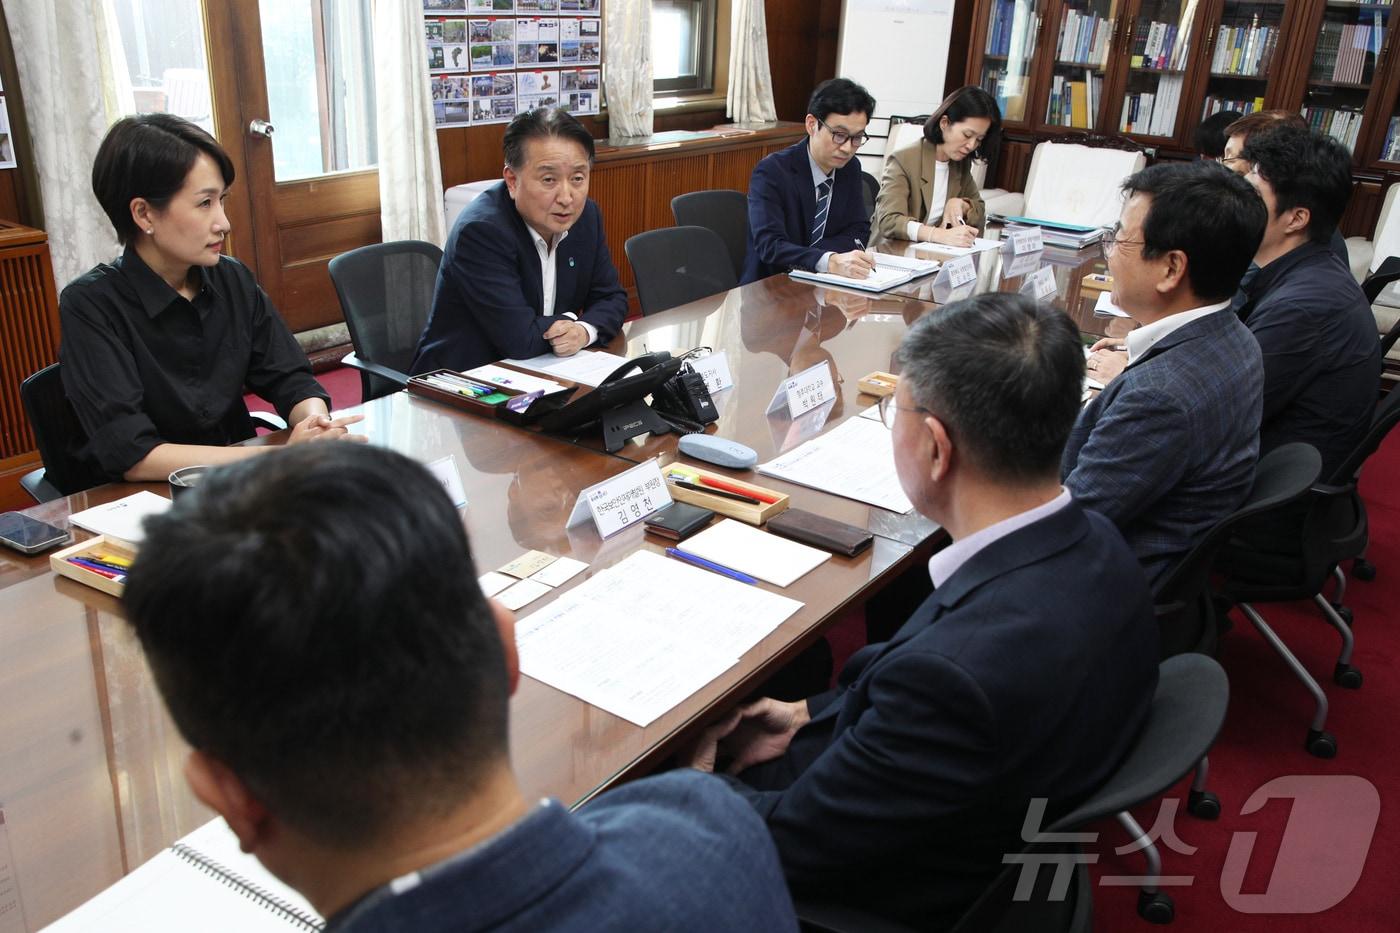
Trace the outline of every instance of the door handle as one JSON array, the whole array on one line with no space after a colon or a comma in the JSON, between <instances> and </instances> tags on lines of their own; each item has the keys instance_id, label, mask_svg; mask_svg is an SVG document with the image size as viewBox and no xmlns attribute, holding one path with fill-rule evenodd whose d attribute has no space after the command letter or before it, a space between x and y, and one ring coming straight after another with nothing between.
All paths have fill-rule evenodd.
<instances>
[{"instance_id":1,"label":"door handle","mask_svg":"<svg viewBox=\"0 0 1400 933\"><path fill-rule=\"evenodd\" d=\"M248 126L248 131L250 135L259 136L270 139L273 135L275 131L275 127L270 122L260 119L253 119Z\"/></svg>"}]
</instances>

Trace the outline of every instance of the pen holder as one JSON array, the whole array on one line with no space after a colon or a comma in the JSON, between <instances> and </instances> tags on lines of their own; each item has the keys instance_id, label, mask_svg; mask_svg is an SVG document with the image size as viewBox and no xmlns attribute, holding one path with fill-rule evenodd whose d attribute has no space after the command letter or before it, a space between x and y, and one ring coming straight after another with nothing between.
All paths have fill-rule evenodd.
<instances>
[{"instance_id":1,"label":"pen holder","mask_svg":"<svg viewBox=\"0 0 1400 933\"><path fill-rule=\"evenodd\" d=\"M894 394L897 389L899 376L881 371L874 371L861 378L858 382L858 387L861 392L879 397Z\"/></svg>"},{"instance_id":2,"label":"pen holder","mask_svg":"<svg viewBox=\"0 0 1400 933\"><path fill-rule=\"evenodd\" d=\"M69 561L73 557L82 558L102 554L111 555L130 561L136 558L135 545L107 536L100 535L62 549L50 555L50 568L56 573L116 597L121 597L124 590L124 583L113 579Z\"/></svg>"},{"instance_id":3,"label":"pen holder","mask_svg":"<svg viewBox=\"0 0 1400 933\"><path fill-rule=\"evenodd\" d=\"M686 463L677 462L661 468L664 474L673 466L702 478L710 478L724 483L740 493L748 492L777 497L772 503L761 502L756 505L681 487L668 482L668 490L674 500L700 506L720 514L759 527L770 518L788 508L790 501L788 496L775 490L742 481L721 473L711 471Z\"/></svg>"},{"instance_id":4,"label":"pen holder","mask_svg":"<svg viewBox=\"0 0 1400 933\"><path fill-rule=\"evenodd\" d=\"M432 372L410 377L407 386L409 392L462 410L499 418L516 423L528 423L538 408L541 411L557 407L574 392L574 385L544 396L535 401L525 413L510 412L506 407L510 398L525 394L522 390L490 384L448 369L440 369ZM428 380L433 377L440 378L445 377L464 379L490 388L509 398L494 404L486 403L459 393L441 388Z\"/></svg>"}]
</instances>

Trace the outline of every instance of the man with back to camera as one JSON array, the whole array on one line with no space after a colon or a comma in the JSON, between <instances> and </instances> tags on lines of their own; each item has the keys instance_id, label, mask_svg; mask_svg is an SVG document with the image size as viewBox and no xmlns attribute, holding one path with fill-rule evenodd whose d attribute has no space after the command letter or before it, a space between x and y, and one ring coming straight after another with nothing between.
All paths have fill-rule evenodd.
<instances>
[{"instance_id":1,"label":"man with back to camera","mask_svg":"<svg viewBox=\"0 0 1400 933\"><path fill-rule=\"evenodd\" d=\"M820 84L811 96L805 120L807 139L762 159L752 172L748 195L749 236L741 284L797 269L866 278L875 265L865 246L870 242L870 215L864 205L861 167L855 154L868 137L864 130L875 111L875 101L864 88L846 78L834 78Z\"/></svg>"},{"instance_id":2,"label":"man with back to camera","mask_svg":"<svg viewBox=\"0 0 1400 933\"><path fill-rule=\"evenodd\" d=\"M192 748L184 769L195 795L223 817L244 848L326 915L331 933L378 931L712 930L797 931L771 840L748 806L717 780L679 772L629 783L572 813L557 800L527 801L509 765L508 701L518 678L512 614L482 596L460 517L436 480L419 463L387 450L358 445L310 445L209 474L199 488L152 521L128 581L124 605L173 718Z\"/></svg>"},{"instance_id":3,"label":"man with back to camera","mask_svg":"<svg viewBox=\"0 0 1400 933\"><path fill-rule=\"evenodd\" d=\"M1089 375L1108 384L1082 411L1065 448L1062 471L1065 483L1078 501L1114 520L1155 584L1213 525L1239 507L1251 488L1258 451L1264 374L1259 345L1229 308L1230 299L1261 240L1266 220L1264 203L1246 181L1214 162L1157 163L1122 182L1127 197L1116 230L1104 240L1114 302L1141 326L1128 333L1125 357L1098 343L1088 363Z\"/></svg>"},{"instance_id":4,"label":"man with back to camera","mask_svg":"<svg viewBox=\"0 0 1400 933\"><path fill-rule=\"evenodd\" d=\"M1263 350L1264 395L1260 442L1261 454L1288 442L1303 441L1315 447L1323 458L1322 476L1326 481L1368 432L1376 403L1382 365L1374 313L1347 265L1338 258L1330 245L1352 190L1351 157L1343 145L1326 135L1283 125L1250 134L1242 155L1251 168L1245 178L1258 190L1268 210L1268 220L1255 261L1260 271L1242 287L1246 298L1238 313Z\"/></svg>"},{"instance_id":5,"label":"man with back to camera","mask_svg":"<svg viewBox=\"0 0 1400 933\"><path fill-rule=\"evenodd\" d=\"M835 690L793 704L759 699L711 727L685 759L698 769L728 768L730 782L767 821L794 894L849 904L926 930L951 925L1003 868L1002 857L1024 847L1020 834L1032 798L1048 798L1048 821L1081 802L1113 772L1144 721L1156 684L1158 637L1142 570L1112 522L1076 504L1059 482L1060 453L1078 410L1084 368L1082 345L1069 317L1022 296L992 293L934 310L911 326L898 352L901 376L896 394L881 401L882 415L890 426L900 484L919 512L944 526L954 542L928 561L934 592L888 642L871 644L850 658Z\"/></svg>"},{"instance_id":6,"label":"man with back to camera","mask_svg":"<svg viewBox=\"0 0 1400 933\"><path fill-rule=\"evenodd\" d=\"M585 128L564 109L539 109L518 114L505 130L503 180L466 205L451 229L438 275L432 310L409 371L416 374L442 368L463 370L504 358L528 358L548 353L565 357L617 335L626 314L627 301L607 247L599 208L587 197L595 144Z\"/></svg>"}]
</instances>

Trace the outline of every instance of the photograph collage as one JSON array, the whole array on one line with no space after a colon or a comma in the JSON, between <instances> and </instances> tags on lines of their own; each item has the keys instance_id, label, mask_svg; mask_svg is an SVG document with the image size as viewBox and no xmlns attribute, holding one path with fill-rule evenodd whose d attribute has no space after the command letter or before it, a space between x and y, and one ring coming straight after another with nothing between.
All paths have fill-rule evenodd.
<instances>
[{"instance_id":1,"label":"photograph collage","mask_svg":"<svg viewBox=\"0 0 1400 933\"><path fill-rule=\"evenodd\" d=\"M508 122L518 111L559 105L578 115L599 113L602 63L601 0L423 0L425 38L436 126L445 127Z\"/></svg>"}]
</instances>

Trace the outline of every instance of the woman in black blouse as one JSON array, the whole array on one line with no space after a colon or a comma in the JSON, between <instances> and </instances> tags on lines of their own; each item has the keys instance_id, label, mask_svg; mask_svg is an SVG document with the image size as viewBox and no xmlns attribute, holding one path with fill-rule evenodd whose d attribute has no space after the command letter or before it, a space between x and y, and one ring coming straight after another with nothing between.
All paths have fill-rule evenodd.
<instances>
[{"instance_id":1,"label":"woman in black blouse","mask_svg":"<svg viewBox=\"0 0 1400 933\"><path fill-rule=\"evenodd\" d=\"M247 268L222 252L230 227L223 205L235 173L228 155L206 131L176 116L156 113L124 118L112 126L100 147L93 170L93 190L126 249L112 264L100 264L68 285L60 296L62 378L67 395L88 438L83 453L93 469L93 480L162 480L181 466L224 463L272 448L226 446L255 434L243 397L246 386L273 404L292 427L288 443L348 436L345 427L361 418L330 418L327 393L313 377L305 355Z\"/></svg>"}]
</instances>

